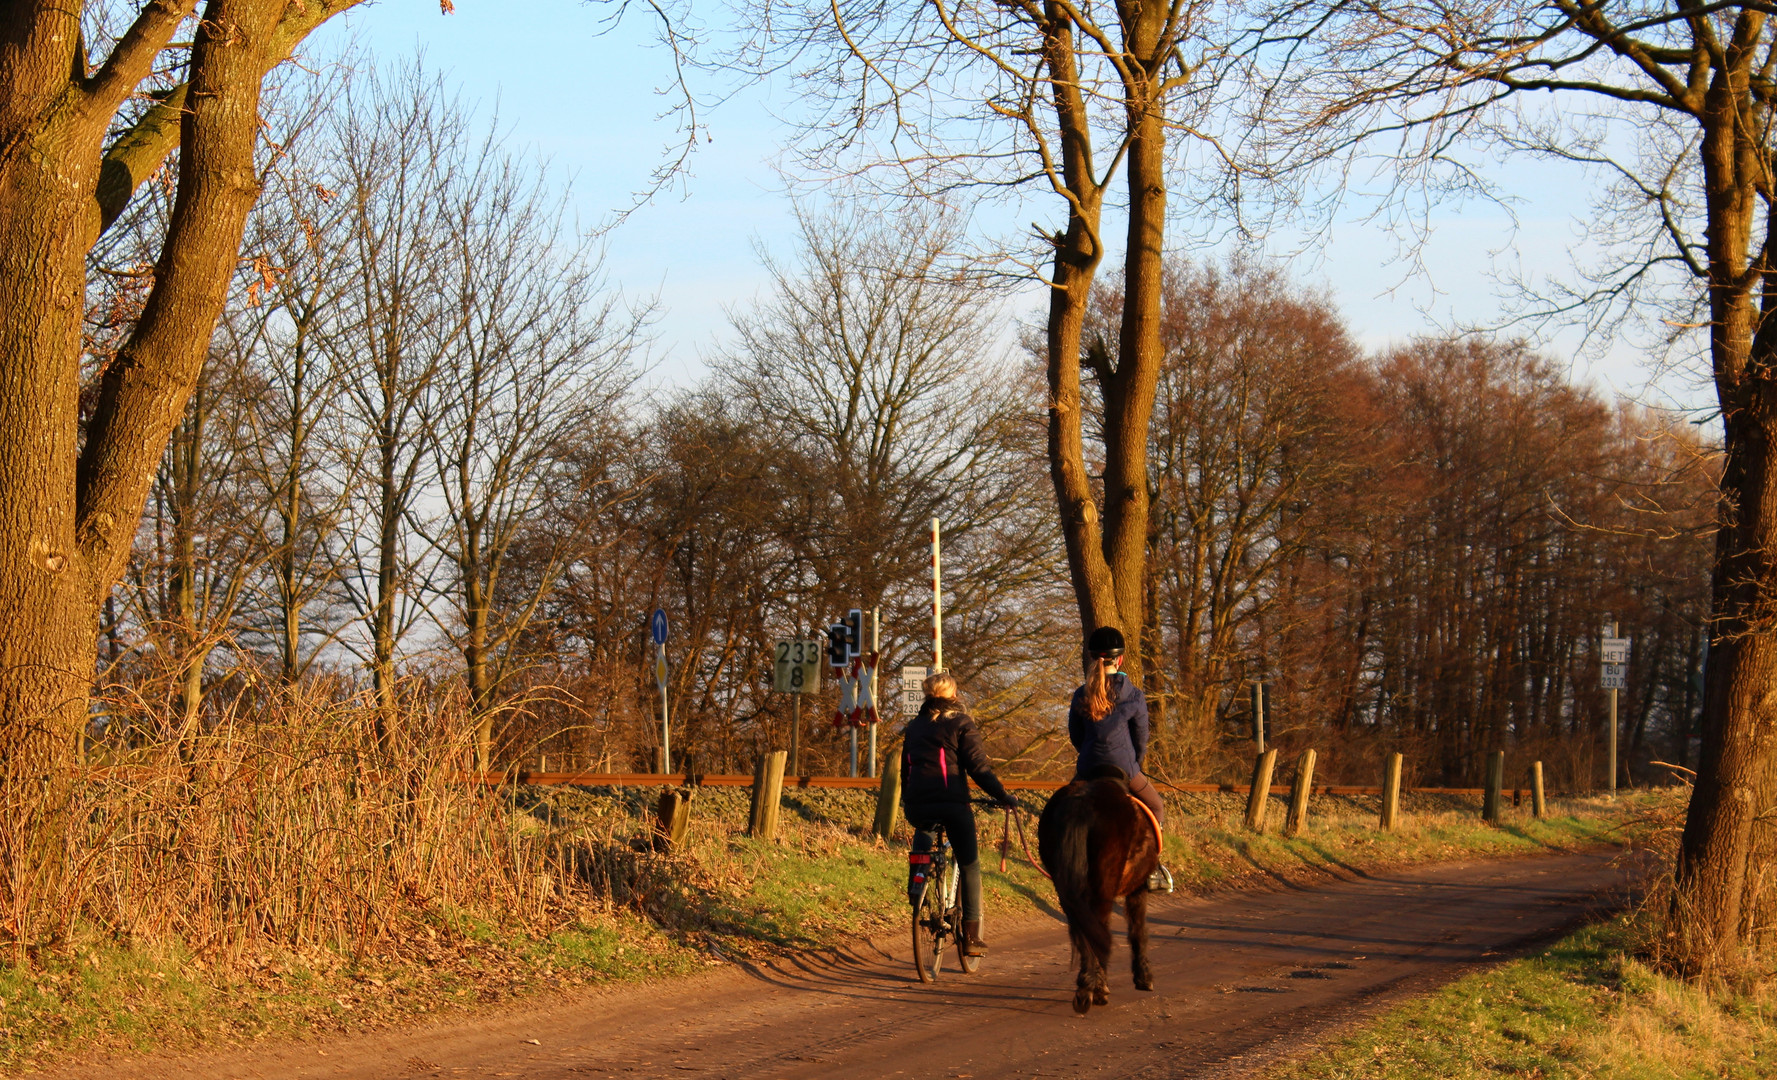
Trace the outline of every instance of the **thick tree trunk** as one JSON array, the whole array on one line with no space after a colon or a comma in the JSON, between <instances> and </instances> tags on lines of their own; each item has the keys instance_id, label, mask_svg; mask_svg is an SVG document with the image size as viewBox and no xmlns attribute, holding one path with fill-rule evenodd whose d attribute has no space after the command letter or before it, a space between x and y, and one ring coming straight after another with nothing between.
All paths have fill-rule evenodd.
<instances>
[{"instance_id":1,"label":"thick tree trunk","mask_svg":"<svg viewBox=\"0 0 1777 1080\"><path fill-rule=\"evenodd\" d=\"M1112 579L1119 622L1128 646L1123 667L1139 684L1144 666L1147 564L1150 527L1149 437L1162 356L1160 337L1166 194L1164 175L1166 132L1158 91L1161 70L1167 59L1159 45L1168 12L1165 4L1122 4L1128 68L1124 89L1131 138L1126 165L1128 208L1123 301L1115 372L1101 368L1100 379L1105 391L1104 554Z\"/></svg>"},{"instance_id":2,"label":"thick tree trunk","mask_svg":"<svg viewBox=\"0 0 1777 1080\"><path fill-rule=\"evenodd\" d=\"M1755 821L1772 807L1772 763L1777 754L1777 700L1769 690L1777 681L1777 476L1772 455L1777 411L1777 322L1762 318L1772 313L1774 276L1769 265L1777 222L1765 219L1765 249L1755 260L1751 240L1757 214L1757 186L1766 168L1745 122L1752 112L1748 85L1751 53L1747 50L1734 65L1717 71L1704 105L1700 152L1709 225L1710 346L1724 430L1724 455L1700 759L1677 864L1674 921L1681 959L1697 975L1732 970L1740 961L1746 923L1770 898L1750 894Z\"/></svg>"},{"instance_id":3,"label":"thick tree trunk","mask_svg":"<svg viewBox=\"0 0 1777 1080\"><path fill-rule=\"evenodd\" d=\"M211 0L196 32L190 56L191 86L181 109L158 110L101 160L102 143L116 111L147 76L195 0L154 0L143 7L99 70L88 74L79 5L21 0L0 8L0 242L0 592L9 602L0 629L0 752L13 775L38 773L68 758L85 719L100 605L126 564L151 479L198 374L232 274L247 213L257 194L254 165L261 78L310 30L348 4L315 0L283 23L283 0ZM175 202L151 293L131 338L103 374L83 440L78 402L86 253L102 228L123 206L136 181L157 166L176 142L183 145Z\"/></svg>"},{"instance_id":4,"label":"thick tree trunk","mask_svg":"<svg viewBox=\"0 0 1777 1080\"><path fill-rule=\"evenodd\" d=\"M1051 29L1044 48L1062 146L1061 175L1053 179L1069 204L1067 229L1057 237L1046 332L1049 409L1047 450L1073 588L1083 630L1120 622L1111 570L1105 560L1099 510L1084 460L1082 426L1082 334L1096 272L1104 254L1099 229L1102 193L1092 173L1089 115L1079 89L1072 29L1059 4L1047 5Z\"/></svg>"}]
</instances>

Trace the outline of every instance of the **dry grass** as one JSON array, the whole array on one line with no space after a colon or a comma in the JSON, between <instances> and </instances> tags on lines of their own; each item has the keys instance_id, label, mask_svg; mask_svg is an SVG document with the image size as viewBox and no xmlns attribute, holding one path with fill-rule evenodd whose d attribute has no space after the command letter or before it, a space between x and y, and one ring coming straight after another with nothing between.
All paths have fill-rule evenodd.
<instances>
[{"instance_id":1,"label":"dry grass","mask_svg":"<svg viewBox=\"0 0 1777 1080\"><path fill-rule=\"evenodd\" d=\"M240 967L271 951L315 947L358 957L408 939L438 910L461 910L502 922L543 920L560 891L549 851L519 830L495 794L467 788L444 763L460 761L469 729L464 718L412 712L399 718L405 737L397 754L378 753L370 713L354 705L307 699L272 708L252 719L227 716L214 729L177 747L163 744L133 754L131 761L51 784L9 784L0 793L0 942L17 960L85 936L121 942L178 942L207 963Z\"/></svg>"}]
</instances>

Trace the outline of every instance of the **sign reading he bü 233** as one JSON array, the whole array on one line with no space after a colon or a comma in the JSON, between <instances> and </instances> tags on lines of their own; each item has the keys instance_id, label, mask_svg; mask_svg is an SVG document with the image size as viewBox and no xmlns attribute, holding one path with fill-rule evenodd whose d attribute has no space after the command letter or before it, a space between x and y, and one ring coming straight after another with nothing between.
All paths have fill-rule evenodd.
<instances>
[{"instance_id":1,"label":"sign reading he b\u00fc 233","mask_svg":"<svg viewBox=\"0 0 1777 1080\"><path fill-rule=\"evenodd\" d=\"M818 640L785 639L777 641L774 652L774 691L786 693L817 693L820 689L820 668L823 658L823 643Z\"/></svg>"},{"instance_id":2,"label":"sign reading he b\u00fc 233","mask_svg":"<svg viewBox=\"0 0 1777 1080\"><path fill-rule=\"evenodd\" d=\"M1627 664L1632 639L1625 637L1604 637L1601 642L1600 653L1601 663L1613 665Z\"/></svg>"},{"instance_id":3,"label":"sign reading he b\u00fc 233","mask_svg":"<svg viewBox=\"0 0 1777 1080\"><path fill-rule=\"evenodd\" d=\"M928 674L928 668L922 667L905 666L900 669L901 692L901 714L909 718L915 717L924 701L923 683Z\"/></svg>"},{"instance_id":4,"label":"sign reading he b\u00fc 233","mask_svg":"<svg viewBox=\"0 0 1777 1080\"><path fill-rule=\"evenodd\" d=\"M1627 665L1620 663L1606 663L1601 666L1601 687L1605 689L1623 690L1627 688Z\"/></svg>"}]
</instances>

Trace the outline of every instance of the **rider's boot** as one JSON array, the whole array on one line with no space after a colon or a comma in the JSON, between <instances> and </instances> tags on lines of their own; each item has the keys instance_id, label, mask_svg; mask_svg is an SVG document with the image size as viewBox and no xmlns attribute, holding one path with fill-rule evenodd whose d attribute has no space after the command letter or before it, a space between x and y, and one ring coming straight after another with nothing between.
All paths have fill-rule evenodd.
<instances>
[{"instance_id":1,"label":"rider's boot","mask_svg":"<svg viewBox=\"0 0 1777 1080\"><path fill-rule=\"evenodd\" d=\"M1173 877L1164 865L1157 864L1156 868L1150 875L1148 882L1148 887L1151 892L1170 893L1174 891Z\"/></svg>"},{"instance_id":2,"label":"rider's boot","mask_svg":"<svg viewBox=\"0 0 1777 1080\"><path fill-rule=\"evenodd\" d=\"M970 957L978 957L985 956L988 950L988 945L981 939L981 920L964 920L963 925L963 954Z\"/></svg>"}]
</instances>

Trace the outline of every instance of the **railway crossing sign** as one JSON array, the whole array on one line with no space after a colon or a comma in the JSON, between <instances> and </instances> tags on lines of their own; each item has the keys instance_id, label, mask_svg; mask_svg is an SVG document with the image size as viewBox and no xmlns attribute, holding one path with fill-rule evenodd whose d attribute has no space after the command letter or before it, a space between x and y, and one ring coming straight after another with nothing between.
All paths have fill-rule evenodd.
<instances>
[{"instance_id":1,"label":"railway crossing sign","mask_svg":"<svg viewBox=\"0 0 1777 1080\"><path fill-rule=\"evenodd\" d=\"M796 639L778 640L774 650L774 691L798 694L820 692L820 668L823 657L823 644L820 640Z\"/></svg>"}]
</instances>

